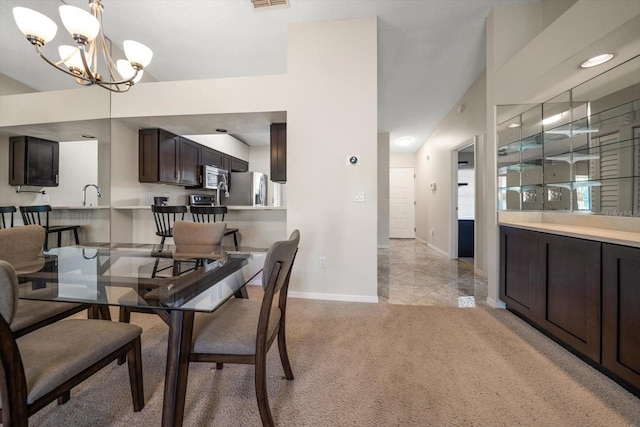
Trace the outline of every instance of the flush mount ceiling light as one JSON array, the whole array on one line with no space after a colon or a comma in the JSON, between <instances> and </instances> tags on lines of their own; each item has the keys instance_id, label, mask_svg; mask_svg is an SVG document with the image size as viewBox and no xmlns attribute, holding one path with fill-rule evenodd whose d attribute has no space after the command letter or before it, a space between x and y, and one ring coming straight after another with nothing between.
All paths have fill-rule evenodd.
<instances>
[{"instance_id":1,"label":"flush mount ceiling light","mask_svg":"<svg viewBox=\"0 0 640 427\"><path fill-rule=\"evenodd\" d=\"M588 60L584 62L579 66L582 68L589 68L603 64L607 62L613 58L615 54L608 53L604 54L593 57Z\"/></svg>"},{"instance_id":2,"label":"flush mount ceiling light","mask_svg":"<svg viewBox=\"0 0 640 427\"><path fill-rule=\"evenodd\" d=\"M413 142L413 138L411 137L401 137L403 138L399 138L396 143L400 146L408 146Z\"/></svg>"},{"instance_id":3,"label":"flush mount ceiling light","mask_svg":"<svg viewBox=\"0 0 640 427\"><path fill-rule=\"evenodd\" d=\"M135 41L125 39L123 46L127 60L113 61L102 26L102 13L104 8L101 0L89 0L90 13L74 6L64 5L59 7L61 20L75 42L76 46L62 45L57 49L62 60L55 62L45 56L40 48L55 37L58 28L53 20L34 10L22 7L13 7L13 16L19 28L36 50L40 57L55 68L74 77L77 83L88 86L97 85L114 92L125 92L142 78L144 68L150 63L153 53L148 47ZM99 50L104 60L106 77L100 74L98 67L98 54Z\"/></svg>"},{"instance_id":4,"label":"flush mount ceiling light","mask_svg":"<svg viewBox=\"0 0 640 427\"><path fill-rule=\"evenodd\" d=\"M511 129L520 127L522 125L519 123L512 123L508 125L507 124L507 128L511 128Z\"/></svg>"}]
</instances>

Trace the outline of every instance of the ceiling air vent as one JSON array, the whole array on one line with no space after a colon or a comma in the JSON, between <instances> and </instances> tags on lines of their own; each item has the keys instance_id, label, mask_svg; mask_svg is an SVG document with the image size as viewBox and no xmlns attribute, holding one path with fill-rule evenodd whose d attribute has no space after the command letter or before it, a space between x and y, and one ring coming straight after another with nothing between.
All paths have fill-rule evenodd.
<instances>
[{"instance_id":1,"label":"ceiling air vent","mask_svg":"<svg viewBox=\"0 0 640 427\"><path fill-rule=\"evenodd\" d=\"M288 7L289 5L289 1L287 0L251 0L252 5L254 9L263 9L273 7Z\"/></svg>"}]
</instances>

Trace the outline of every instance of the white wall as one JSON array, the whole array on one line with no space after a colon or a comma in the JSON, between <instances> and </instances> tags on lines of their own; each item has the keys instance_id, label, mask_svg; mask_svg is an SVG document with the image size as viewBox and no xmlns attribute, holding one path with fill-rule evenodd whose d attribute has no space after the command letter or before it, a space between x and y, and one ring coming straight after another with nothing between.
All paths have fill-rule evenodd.
<instances>
[{"instance_id":1,"label":"white wall","mask_svg":"<svg viewBox=\"0 0 640 427\"><path fill-rule=\"evenodd\" d=\"M486 83L484 72L473 84L456 105L464 104L464 108L460 114L455 109L450 111L440 124L417 152L415 157L416 177L416 237L427 242L429 246L444 254L451 255L451 237L452 227L458 225L452 223L453 159L453 149L479 135L483 135L486 127ZM475 261L478 269L484 271L485 261L482 251L477 250ZM481 171L478 171L476 193L480 197L482 181ZM476 247L485 245L481 234L476 237ZM483 139L479 137L476 150L482 149L484 145ZM477 215L478 230L482 228L482 217ZM434 192L430 187L431 182L437 184Z\"/></svg>"},{"instance_id":2,"label":"white wall","mask_svg":"<svg viewBox=\"0 0 640 427\"><path fill-rule=\"evenodd\" d=\"M390 173L389 169L390 165L390 135L388 132L378 133L378 225L378 248L385 248L389 247L390 223L390 179Z\"/></svg>"},{"instance_id":3,"label":"white wall","mask_svg":"<svg viewBox=\"0 0 640 427\"><path fill-rule=\"evenodd\" d=\"M250 147L241 141L231 135L221 134L213 134L209 135L185 135L185 137L201 144L240 159L247 161L249 161L249 155Z\"/></svg>"},{"instance_id":4,"label":"white wall","mask_svg":"<svg viewBox=\"0 0 640 427\"><path fill-rule=\"evenodd\" d=\"M59 186L46 189L49 199L49 204L53 205L80 206L82 201L82 190L85 184L98 184L98 140L88 140L86 141L69 141L59 142ZM87 189L86 196L87 205L98 206L97 191L92 187ZM82 162L77 160L82 158Z\"/></svg>"},{"instance_id":5,"label":"white wall","mask_svg":"<svg viewBox=\"0 0 640 427\"><path fill-rule=\"evenodd\" d=\"M389 167L400 167L415 168L416 164L416 153L407 154L391 153L390 156Z\"/></svg>"},{"instance_id":6,"label":"white wall","mask_svg":"<svg viewBox=\"0 0 640 427\"><path fill-rule=\"evenodd\" d=\"M359 19L290 25L288 35L288 61L289 97L287 107L288 229L301 229L301 244L295 268L294 293L318 294L325 298L377 301L377 172L377 18ZM357 166L348 165L349 155L357 155L361 158ZM365 203L353 203L357 192L365 192ZM320 268L319 257L327 258L326 268Z\"/></svg>"}]
</instances>

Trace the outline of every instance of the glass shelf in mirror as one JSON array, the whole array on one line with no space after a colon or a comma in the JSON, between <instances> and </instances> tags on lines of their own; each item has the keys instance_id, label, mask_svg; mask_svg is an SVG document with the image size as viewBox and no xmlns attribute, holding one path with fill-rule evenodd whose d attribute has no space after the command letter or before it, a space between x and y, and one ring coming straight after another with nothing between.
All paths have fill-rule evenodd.
<instances>
[{"instance_id":1,"label":"glass shelf in mirror","mask_svg":"<svg viewBox=\"0 0 640 427\"><path fill-rule=\"evenodd\" d=\"M498 210L558 210L587 212L611 215L640 216L640 55L539 105L498 106L498 115L501 121L497 126ZM516 112L511 116L506 114Z\"/></svg>"}]
</instances>

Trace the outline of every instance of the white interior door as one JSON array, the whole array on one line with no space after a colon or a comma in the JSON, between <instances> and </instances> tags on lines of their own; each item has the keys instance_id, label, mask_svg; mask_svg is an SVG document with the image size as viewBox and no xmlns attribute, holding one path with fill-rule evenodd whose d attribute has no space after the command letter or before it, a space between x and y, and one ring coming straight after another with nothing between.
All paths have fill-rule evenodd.
<instances>
[{"instance_id":1,"label":"white interior door","mask_svg":"<svg viewBox=\"0 0 640 427\"><path fill-rule=\"evenodd\" d=\"M414 189L415 183L414 168L390 168L390 223L389 238L415 238L415 193Z\"/></svg>"}]
</instances>

